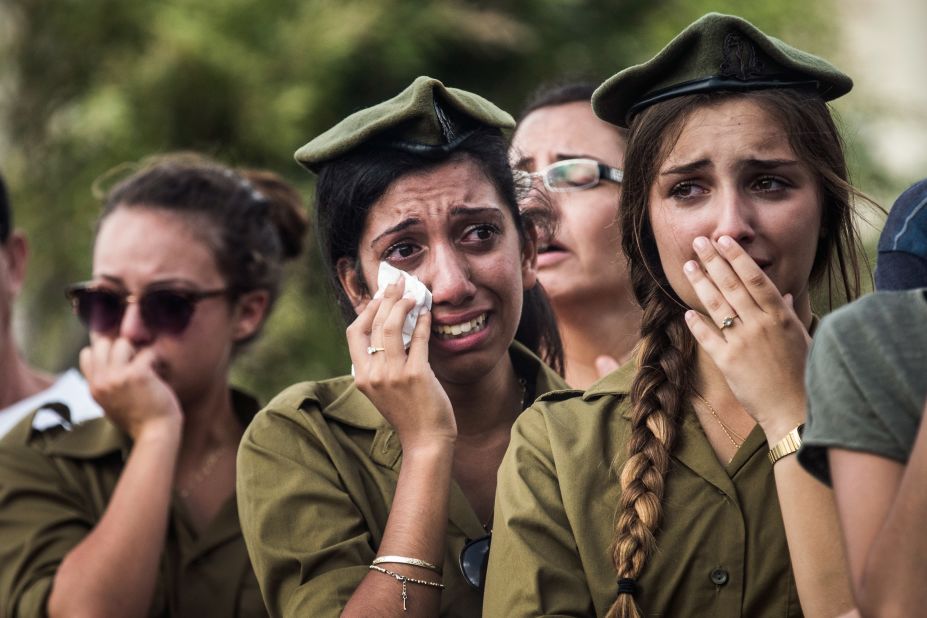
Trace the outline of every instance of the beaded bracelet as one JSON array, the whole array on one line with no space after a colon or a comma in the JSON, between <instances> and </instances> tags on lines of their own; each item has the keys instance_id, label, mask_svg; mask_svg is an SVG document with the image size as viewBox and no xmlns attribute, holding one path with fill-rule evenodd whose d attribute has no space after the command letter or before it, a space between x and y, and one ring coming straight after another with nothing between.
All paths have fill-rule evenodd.
<instances>
[{"instance_id":1,"label":"beaded bracelet","mask_svg":"<svg viewBox=\"0 0 927 618\"><path fill-rule=\"evenodd\" d=\"M376 565L383 564L406 564L430 570L440 575L442 570L437 566L431 563L418 559L395 555L387 555L375 558L372 564Z\"/></svg>"},{"instance_id":2,"label":"beaded bracelet","mask_svg":"<svg viewBox=\"0 0 927 618\"><path fill-rule=\"evenodd\" d=\"M386 569L372 564L369 567L370 570L374 570L392 577L401 583L402 586L401 595L403 607L403 611L407 611L407 602L408 596L407 587L407 583L412 583L442 589L446 588L443 583L429 581L412 578Z\"/></svg>"}]
</instances>

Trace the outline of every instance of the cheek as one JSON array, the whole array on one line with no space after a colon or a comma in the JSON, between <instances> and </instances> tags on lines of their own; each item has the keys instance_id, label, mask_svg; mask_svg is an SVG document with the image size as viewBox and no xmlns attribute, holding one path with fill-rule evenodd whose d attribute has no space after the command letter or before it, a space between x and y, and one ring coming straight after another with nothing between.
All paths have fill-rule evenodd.
<instances>
[{"instance_id":1,"label":"cheek","mask_svg":"<svg viewBox=\"0 0 927 618\"><path fill-rule=\"evenodd\" d=\"M657 207L651 214L651 225L662 265L665 273L671 278L684 262L695 257L691 244L698 233L690 228L685 221L680 221L680 217L671 215L665 208Z\"/></svg>"}]
</instances>

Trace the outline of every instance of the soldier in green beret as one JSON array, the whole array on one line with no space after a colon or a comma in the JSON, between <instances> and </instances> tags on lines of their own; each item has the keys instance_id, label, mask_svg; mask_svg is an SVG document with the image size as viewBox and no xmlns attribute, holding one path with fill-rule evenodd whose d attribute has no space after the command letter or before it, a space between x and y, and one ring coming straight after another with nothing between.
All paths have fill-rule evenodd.
<instances>
[{"instance_id":1,"label":"soldier in green beret","mask_svg":"<svg viewBox=\"0 0 927 618\"><path fill-rule=\"evenodd\" d=\"M70 615L221 618L267 615L240 530L235 498L235 458L242 433L260 407L255 399L229 386L229 369L236 350L257 336L279 290L283 261L300 254L307 223L298 192L273 172L237 171L194 154L155 157L108 191L94 243L92 280L68 289L76 313L90 331L90 344L80 355L81 368L105 417L79 422L80 416L61 401L50 404L25 418L0 441L0 615L9 618Z\"/></svg>"},{"instance_id":2,"label":"soldier in green beret","mask_svg":"<svg viewBox=\"0 0 927 618\"><path fill-rule=\"evenodd\" d=\"M644 311L637 359L584 391L547 394L519 418L499 474L494 537L484 609L487 616L710 616L715 617L836 616L853 608L832 493L799 468L796 458L806 406L803 372L813 318L810 298L815 285L853 299L859 289L859 240L852 221L853 198L840 137L825 102L849 91L852 81L830 64L768 36L741 18L710 13L689 26L649 62L623 70L596 89L592 106L599 117L629 130L619 218L634 292Z\"/></svg>"},{"instance_id":3,"label":"soldier in green beret","mask_svg":"<svg viewBox=\"0 0 927 618\"><path fill-rule=\"evenodd\" d=\"M244 534L267 606L272 616L480 616L497 471L515 419L537 395L566 385L538 356L559 364L562 353L549 307L536 283L536 224L520 216L504 132L514 125L510 116L482 98L422 76L395 98L355 113L299 149L296 159L319 176L316 191L317 232L333 286L349 325L346 333L355 375L295 385L276 397L247 430L239 454L239 510Z\"/></svg>"}]
</instances>

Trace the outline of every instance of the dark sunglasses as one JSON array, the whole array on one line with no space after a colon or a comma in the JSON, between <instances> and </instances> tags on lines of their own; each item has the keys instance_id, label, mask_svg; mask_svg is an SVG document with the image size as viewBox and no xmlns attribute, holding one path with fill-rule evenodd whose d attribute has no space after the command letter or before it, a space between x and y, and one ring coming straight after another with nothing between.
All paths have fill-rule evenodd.
<instances>
[{"instance_id":1,"label":"dark sunglasses","mask_svg":"<svg viewBox=\"0 0 927 618\"><path fill-rule=\"evenodd\" d=\"M623 171L599 162L593 159L569 159L556 162L537 172L531 173L523 171L516 172L517 181L521 184L526 182L528 187L533 180L538 177L542 178L545 187L549 190L555 192L563 192L578 191L592 188L596 186L603 180L620 184L623 180Z\"/></svg>"},{"instance_id":2,"label":"dark sunglasses","mask_svg":"<svg viewBox=\"0 0 927 618\"><path fill-rule=\"evenodd\" d=\"M190 322L197 304L204 299L227 294L228 289L222 289L202 291L164 288L146 291L139 296L89 283L80 283L69 287L66 291L66 296L70 301L76 315L89 330L100 333L112 332L120 327L128 304L138 303L141 317L146 327L155 334L178 335L186 329Z\"/></svg>"},{"instance_id":3,"label":"dark sunglasses","mask_svg":"<svg viewBox=\"0 0 927 618\"><path fill-rule=\"evenodd\" d=\"M459 556L459 563L462 574L469 585L477 590L483 590L485 582L491 539L491 532L485 536L467 542L462 549Z\"/></svg>"}]
</instances>

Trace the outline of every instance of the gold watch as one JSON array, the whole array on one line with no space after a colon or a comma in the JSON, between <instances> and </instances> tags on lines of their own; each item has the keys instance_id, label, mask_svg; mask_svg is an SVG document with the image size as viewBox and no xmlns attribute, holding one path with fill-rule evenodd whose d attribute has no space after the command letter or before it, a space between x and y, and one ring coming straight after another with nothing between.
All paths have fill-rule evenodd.
<instances>
[{"instance_id":1,"label":"gold watch","mask_svg":"<svg viewBox=\"0 0 927 618\"><path fill-rule=\"evenodd\" d=\"M802 443L801 435L804 428L803 422L790 431L769 450L768 454L771 464L775 464L779 460L786 456L794 453L798 451Z\"/></svg>"}]
</instances>

